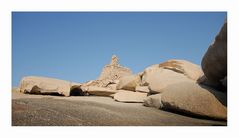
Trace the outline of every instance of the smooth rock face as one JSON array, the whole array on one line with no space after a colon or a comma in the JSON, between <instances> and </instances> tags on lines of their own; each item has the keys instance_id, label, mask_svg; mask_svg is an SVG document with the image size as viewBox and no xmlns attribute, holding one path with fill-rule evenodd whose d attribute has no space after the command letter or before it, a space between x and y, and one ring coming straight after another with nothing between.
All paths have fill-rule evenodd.
<instances>
[{"instance_id":1,"label":"smooth rock face","mask_svg":"<svg viewBox=\"0 0 239 138\"><path fill-rule=\"evenodd\" d=\"M150 91L148 87L149 86L136 86L135 90L136 92L140 92L149 93Z\"/></svg>"},{"instance_id":2,"label":"smooth rock face","mask_svg":"<svg viewBox=\"0 0 239 138\"><path fill-rule=\"evenodd\" d=\"M150 92L150 93L154 94L155 93L160 93L164 92L162 90L168 86L172 84L174 84L182 81L186 81L191 80L182 74L175 72L171 70L165 69L160 68L152 73L148 73L145 80L148 84Z\"/></svg>"},{"instance_id":3,"label":"smooth rock face","mask_svg":"<svg viewBox=\"0 0 239 138\"><path fill-rule=\"evenodd\" d=\"M159 109L163 107L161 99L162 94L154 94L156 95L152 95L148 96L145 100L144 98L144 102L143 105L149 107L154 107Z\"/></svg>"},{"instance_id":4,"label":"smooth rock face","mask_svg":"<svg viewBox=\"0 0 239 138\"><path fill-rule=\"evenodd\" d=\"M164 89L162 94L161 101L162 99L163 109L165 109L171 111L180 112L185 114L211 118L216 119L221 119L226 120L227 118L227 108L216 98L218 93L220 95L224 93L218 92L216 91L212 92L207 89L204 88L192 81L188 81L186 82L182 82L175 84L171 85ZM224 97L226 96L221 96Z\"/></svg>"},{"instance_id":5,"label":"smooth rock face","mask_svg":"<svg viewBox=\"0 0 239 138\"><path fill-rule=\"evenodd\" d=\"M87 87L82 87L83 91L84 91L90 94L98 96L108 96L113 97L111 95L116 93L119 91L109 89L107 88L100 87L94 86L89 86Z\"/></svg>"},{"instance_id":6,"label":"smooth rock face","mask_svg":"<svg viewBox=\"0 0 239 138\"><path fill-rule=\"evenodd\" d=\"M202 76L203 73L200 67L197 65L185 60L176 60L172 59L174 60L169 60L163 63L159 64L159 67L166 69L172 70L176 72L181 73L188 77L189 79L196 80L201 76Z\"/></svg>"},{"instance_id":7,"label":"smooth rock face","mask_svg":"<svg viewBox=\"0 0 239 138\"><path fill-rule=\"evenodd\" d=\"M173 60L169 60L160 64L156 64L149 67L145 69L143 75L142 74L143 80L142 84L147 83L147 76L148 74L152 74L160 69L166 69L171 70L178 73L182 74L190 79L195 80L196 80L201 77L203 73L199 66L188 61L184 60L179 60L171 59Z\"/></svg>"},{"instance_id":8,"label":"smooth rock face","mask_svg":"<svg viewBox=\"0 0 239 138\"><path fill-rule=\"evenodd\" d=\"M203 58L201 62L201 65L206 78L215 83L220 83L220 80L224 79L227 75L227 22L225 22L219 33L216 37L214 41L209 47Z\"/></svg>"},{"instance_id":9,"label":"smooth rock face","mask_svg":"<svg viewBox=\"0 0 239 138\"><path fill-rule=\"evenodd\" d=\"M67 81L50 78L45 77L29 76L23 78L20 83L20 91L26 93L46 94L57 94L55 93L66 96L70 96L71 84L71 83Z\"/></svg>"},{"instance_id":10,"label":"smooth rock face","mask_svg":"<svg viewBox=\"0 0 239 138\"><path fill-rule=\"evenodd\" d=\"M119 82L116 87L118 90L121 89L126 90L135 91L136 86L139 85L140 85L141 81L141 79L139 75L128 75L130 76L125 76L119 79Z\"/></svg>"},{"instance_id":11,"label":"smooth rock face","mask_svg":"<svg viewBox=\"0 0 239 138\"><path fill-rule=\"evenodd\" d=\"M142 81L141 85L145 86L149 86L150 91L153 93L160 93L162 89L168 86L168 85L176 83L182 81L191 80L195 80L195 81L202 76L203 73L199 66L197 65L184 60L169 60L165 62L160 64L153 65L145 69L143 74L142 77Z\"/></svg>"},{"instance_id":12,"label":"smooth rock face","mask_svg":"<svg viewBox=\"0 0 239 138\"><path fill-rule=\"evenodd\" d=\"M114 96L114 98L116 101L123 102L139 103L142 103L145 98L147 97L147 93L135 92L123 90L119 90L119 92L117 92Z\"/></svg>"}]
</instances>

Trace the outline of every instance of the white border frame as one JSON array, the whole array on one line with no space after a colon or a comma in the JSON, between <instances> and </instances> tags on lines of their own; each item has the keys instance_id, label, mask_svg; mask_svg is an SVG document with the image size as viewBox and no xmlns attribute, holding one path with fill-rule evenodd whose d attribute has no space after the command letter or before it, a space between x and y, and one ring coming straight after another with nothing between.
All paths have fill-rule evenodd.
<instances>
[{"instance_id":1,"label":"white border frame","mask_svg":"<svg viewBox=\"0 0 239 138\"><path fill-rule=\"evenodd\" d=\"M196 0L165 0L167 1L151 0L146 1L140 0L133 0L129 1L125 0L90 0L86 1L80 0L67 0L63 1L59 0L41 0L37 1L33 0L0 0L0 57L0 62L1 66L0 75L0 107L1 111L0 116L0 124L1 136L12 137L23 137L27 138L34 137L68 137L72 136L87 137L97 137L100 135L106 137L152 137L179 137L181 136L185 138L190 137L200 137L204 136L221 138L230 137L229 135L236 135L239 127L239 107L238 109L239 101L239 93L237 90L238 74L239 70L238 66L239 52L238 46L239 23L239 10L236 0ZM228 97L228 127L12 127L11 124L11 63L11 11L166 11L227 11L228 19Z\"/></svg>"}]
</instances>

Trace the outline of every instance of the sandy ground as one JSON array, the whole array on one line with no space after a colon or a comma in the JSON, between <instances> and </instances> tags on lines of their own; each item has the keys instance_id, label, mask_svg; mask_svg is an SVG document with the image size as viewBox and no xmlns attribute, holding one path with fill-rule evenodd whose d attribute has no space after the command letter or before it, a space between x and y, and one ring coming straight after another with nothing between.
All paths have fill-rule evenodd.
<instances>
[{"instance_id":1,"label":"sandy ground","mask_svg":"<svg viewBox=\"0 0 239 138\"><path fill-rule=\"evenodd\" d=\"M216 126L227 125L227 123L223 121L217 121L194 118L159 110L154 108L145 107L140 103L124 103L116 102L111 98L107 97L91 96L76 96L68 97L40 95L35 95L23 94L16 92L12 92L12 125L15 126L182 126Z\"/></svg>"}]
</instances>

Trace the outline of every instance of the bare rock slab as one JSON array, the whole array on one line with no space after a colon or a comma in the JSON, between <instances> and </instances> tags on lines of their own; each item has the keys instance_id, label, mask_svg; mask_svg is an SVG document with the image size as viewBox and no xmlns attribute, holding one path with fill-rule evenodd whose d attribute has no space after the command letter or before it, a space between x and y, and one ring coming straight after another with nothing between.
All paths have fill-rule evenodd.
<instances>
[{"instance_id":1,"label":"bare rock slab","mask_svg":"<svg viewBox=\"0 0 239 138\"><path fill-rule=\"evenodd\" d=\"M98 96L107 96L112 97L112 94L114 94L118 92L118 91L106 88L94 86L90 86L83 89L83 90L90 94Z\"/></svg>"},{"instance_id":2,"label":"bare rock slab","mask_svg":"<svg viewBox=\"0 0 239 138\"><path fill-rule=\"evenodd\" d=\"M148 87L149 86L136 86L135 90L136 92L140 92L149 93L150 91Z\"/></svg>"},{"instance_id":3,"label":"bare rock slab","mask_svg":"<svg viewBox=\"0 0 239 138\"><path fill-rule=\"evenodd\" d=\"M117 101L121 102L134 103L143 103L143 100L147 97L147 93L135 92L122 90L118 90L120 91L114 95L114 99Z\"/></svg>"}]
</instances>

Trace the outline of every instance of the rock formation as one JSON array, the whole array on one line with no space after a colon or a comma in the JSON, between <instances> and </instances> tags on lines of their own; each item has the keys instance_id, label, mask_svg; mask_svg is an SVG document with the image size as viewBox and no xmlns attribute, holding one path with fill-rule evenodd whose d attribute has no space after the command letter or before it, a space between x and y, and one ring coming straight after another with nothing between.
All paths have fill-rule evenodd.
<instances>
[{"instance_id":1,"label":"rock formation","mask_svg":"<svg viewBox=\"0 0 239 138\"><path fill-rule=\"evenodd\" d=\"M171 85L162 90L162 92L163 93L150 96L146 99L144 101L144 105L146 106L155 107L157 108L184 114L191 115L199 117L204 117L216 119L221 119L226 120L227 118L227 109L225 105L227 100L222 98L225 97L225 94L216 91L212 89L209 91L210 90L204 88L197 84L193 81L187 81L185 82L181 82L174 84Z\"/></svg>"},{"instance_id":2,"label":"rock formation","mask_svg":"<svg viewBox=\"0 0 239 138\"><path fill-rule=\"evenodd\" d=\"M148 87L149 86L136 86L135 90L136 92L140 92L149 93L150 91Z\"/></svg>"},{"instance_id":3,"label":"rock formation","mask_svg":"<svg viewBox=\"0 0 239 138\"><path fill-rule=\"evenodd\" d=\"M215 38L214 42L210 45L207 51L203 57L201 64L203 71L206 77L206 78L200 80L199 82L201 83L208 84L212 86L215 86L222 85L226 87L227 73L227 23L225 20L225 22L221 29L219 33ZM223 80L223 84L222 82Z\"/></svg>"},{"instance_id":4,"label":"rock formation","mask_svg":"<svg viewBox=\"0 0 239 138\"><path fill-rule=\"evenodd\" d=\"M175 112L194 116L211 118L216 119L220 119L227 120L227 94L216 90L214 88L221 90L220 87L221 86L227 87L227 23L225 22L221 30L215 39L213 43L208 49L203 58L201 63L203 71L201 71L199 67L188 62L176 60L172 60L162 63L158 65L154 65L145 69L142 78L142 85L149 86L150 93L160 93L154 95L148 96L144 101L144 105Z\"/></svg>"},{"instance_id":5,"label":"rock formation","mask_svg":"<svg viewBox=\"0 0 239 138\"><path fill-rule=\"evenodd\" d=\"M123 76L123 77L119 79L119 82L116 87L117 89L121 89L126 90L135 91L136 86L140 85L141 81L141 79L139 75L130 75L128 76Z\"/></svg>"},{"instance_id":6,"label":"rock formation","mask_svg":"<svg viewBox=\"0 0 239 138\"><path fill-rule=\"evenodd\" d=\"M111 63L106 65L105 66L102 70L102 71L98 79L96 80L89 81L83 84L85 86L94 86L108 88L114 90L116 90L116 85L119 81L120 78L124 76L131 75L132 73L132 71L128 68L122 66L118 63L119 61L119 59L114 55L113 54L111 61Z\"/></svg>"},{"instance_id":7,"label":"rock formation","mask_svg":"<svg viewBox=\"0 0 239 138\"><path fill-rule=\"evenodd\" d=\"M113 54L111 61L111 63L105 66L102 71L98 79L99 80L116 80L124 76L131 75L132 73L132 71L128 68L122 66L118 63L119 61L119 59L114 55Z\"/></svg>"},{"instance_id":8,"label":"rock formation","mask_svg":"<svg viewBox=\"0 0 239 138\"><path fill-rule=\"evenodd\" d=\"M83 91L88 93L92 95L101 96L110 96L111 98L111 95L117 93L118 91L105 88L101 87L94 86L91 86L87 87L82 87Z\"/></svg>"},{"instance_id":9,"label":"rock formation","mask_svg":"<svg viewBox=\"0 0 239 138\"><path fill-rule=\"evenodd\" d=\"M56 79L44 77L30 76L23 78L20 83L20 92L26 93L37 94L57 94L66 96L70 96L71 90L72 90L71 87L75 87L75 85L81 85L77 83L70 83L72 82Z\"/></svg>"},{"instance_id":10,"label":"rock formation","mask_svg":"<svg viewBox=\"0 0 239 138\"><path fill-rule=\"evenodd\" d=\"M153 65L149 67L144 70L143 77L149 73L154 73L154 71L158 71L160 69L164 69L171 70L175 72L180 73L189 78L189 79L196 80L200 77L203 73L199 66L188 61L184 60L179 60L173 59L162 63Z\"/></svg>"},{"instance_id":11,"label":"rock formation","mask_svg":"<svg viewBox=\"0 0 239 138\"><path fill-rule=\"evenodd\" d=\"M181 82L170 86L166 88L162 94L161 100L162 98L163 109L170 110L183 113L190 115L213 118L216 119L222 119L226 120L227 116L227 109L217 98L217 96L219 96L224 93L213 91L214 90L209 91L209 90L204 88L192 81L190 81L185 82Z\"/></svg>"},{"instance_id":12,"label":"rock formation","mask_svg":"<svg viewBox=\"0 0 239 138\"><path fill-rule=\"evenodd\" d=\"M203 74L199 66L184 60L169 60L160 64L153 65L145 69L143 74L142 77L142 83L141 85L145 86L149 86L150 92L151 93L158 93L162 92L161 90L171 84L173 84L182 81L193 80L195 81L196 80Z\"/></svg>"},{"instance_id":13,"label":"rock formation","mask_svg":"<svg viewBox=\"0 0 239 138\"><path fill-rule=\"evenodd\" d=\"M142 103L147 106L174 112L202 117L227 120L227 95L210 87L211 86L216 86L220 85L227 86L227 34L226 21L213 43L208 49L202 60L202 64L203 72L199 66L188 61L175 59L151 66L145 69L144 71L133 76L131 69L121 66L119 63L119 59L113 54L110 64L104 66L98 79L89 81L82 84L74 83L66 81L49 78L32 76L23 78L20 85L20 91L26 93L49 94L56 94L68 96L73 95L80 95L82 96L87 95L106 96L114 98L115 101L122 102L137 102Z\"/></svg>"},{"instance_id":14,"label":"rock formation","mask_svg":"<svg viewBox=\"0 0 239 138\"><path fill-rule=\"evenodd\" d=\"M122 102L139 103L142 103L147 96L147 93L135 92L123 90L118 90L118 92L114 95L114 99L117 101Z\"/></svg>"},{"instance_id":15,"label":"rock formation","mask_svg":"<svg viewBox=\"0 0 239 138\"><path fill-rule=\"evenodd\" d=\"M162 94L160 93L161 94L157 94L151 95L144 99L144 101L143 105L149 107L154 107L158 109L161 109L163 107L162 100L161 101Z\"/></svg>"}]
</instances>

